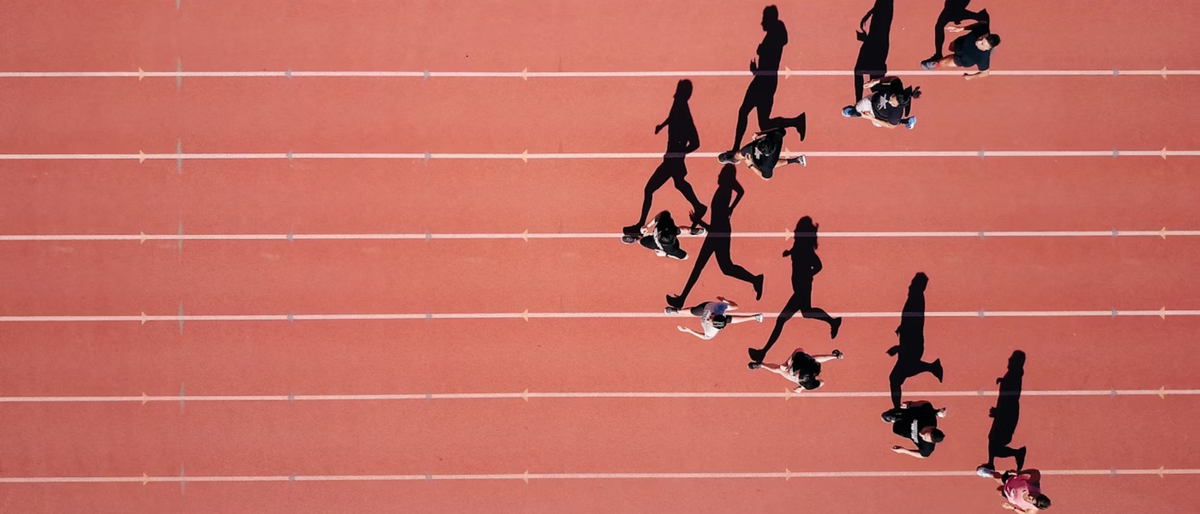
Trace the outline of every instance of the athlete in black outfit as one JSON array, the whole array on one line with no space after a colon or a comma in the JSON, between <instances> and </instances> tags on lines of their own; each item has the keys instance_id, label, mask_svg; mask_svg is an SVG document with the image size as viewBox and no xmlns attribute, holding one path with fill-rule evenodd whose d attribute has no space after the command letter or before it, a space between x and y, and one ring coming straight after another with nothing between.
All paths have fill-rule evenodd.
<instances>
[{"instance_id":1,"label":"athlete in black outfit","mask_svg":"<svg viewBox=\"0 0 1200 514\"><path fill-rule=\"evenodd\" d=\"M968 26L948 26L946 30L952 32L969 32L951 43L950 47L951 55L944 58L927 60L922 63L922 68L926 70L934 70L942 67L953 68L964 68L977 67L978 72L963 74L967 80L987 77L989 73L991 51L1002 42L998 35L990 33L988 22L985 21Z\"/></svg>"},{"instance_id":2,"label":"athlete in black outfit","mask_svg":"<svg viewBox=\"0 0 1200 514\"><path fill-rule=\"evenodd\" d=\"M747 162L748 167L765 180L773 178L773 172L781 156L783 138L786 132L786 128L781 127L756 134L755 139L744 147L731 159L721 158L722 163L735 164L744 158ZM806 167L806 159L804 155L785 159L785 165L792 164L799 164ZM801 121L805 115L801 114Z\"/></svg>"},{"instance_id":3,"label":"athlete in black outfit","mask_svg":"<svg viewBox=\"0 0 1200 514\"><path fill-rule=\"evenodd\" d=\"M906 402L898 408L887 411L881 416L884 421L892 424L894 434L912 441L916 448L910 449L897 445L892 448L894 452L920 458L927 458L934 452L936 444L944 440L944 433L937 428L937 418L945 416L946 408L936 409L928 401L918 401L914 402Z\"/></svg>"}]
</instances>

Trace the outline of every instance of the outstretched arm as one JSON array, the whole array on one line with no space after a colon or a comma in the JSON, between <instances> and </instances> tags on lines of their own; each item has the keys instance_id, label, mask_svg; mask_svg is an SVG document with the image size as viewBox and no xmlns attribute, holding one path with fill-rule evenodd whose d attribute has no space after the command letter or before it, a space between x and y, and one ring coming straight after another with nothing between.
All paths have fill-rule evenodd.
<instances>
[{"instance_id":1,"label":"outstretched arm","mask_svg":"<svg viewBox=\"0 0 1200 514\"><path fill-rule=\"evenodd\" d=\"M925 456L921 455L919 451L911 449L904 448L900 446L893 446L893 452L906 455L917 458L925 458Z\"/></svg>"},{"instance_id":2,"label":"outstretched arm","mask_svg":"<svg viewBox=\"0 0 1200 514\"><path fill-rule=\"evenodd\" d=\"M698 333L687 327L677 326L678 330L682 332L688 333L693 335L699 338L707 340L711 338L704 334Z\"/></svg>"}]
</instances>

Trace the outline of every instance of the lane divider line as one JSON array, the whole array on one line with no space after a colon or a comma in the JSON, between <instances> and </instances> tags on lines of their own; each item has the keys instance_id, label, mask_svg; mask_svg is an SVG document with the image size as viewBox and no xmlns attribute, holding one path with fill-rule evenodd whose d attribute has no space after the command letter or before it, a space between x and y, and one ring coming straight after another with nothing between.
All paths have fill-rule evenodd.
<instances>
[{"instance_id":1,"label":"lane divider line","mask_svg":"<svg viewBox=\"0 0 1200 514\"><path fill-rule=\"evenodd\" d=\"M378 475L265 475L186 476L188 482L225 483L248 482L337 482L454 480L459 481L521 481L527 484L532 480L701 480L724 479L783 479L858 478L893 478L976 477L975 471L955 470L923 471L792 471L786 469L780 472L706 472L648 473L531 473L467 474L435 474L429 473ZM186 480L181 471L180 476L150 476L144 472L142 476L8 477L0 477L0 484L126 483L182 483ZM1157 476L1161 478L1200 474L1200 469L1169 469L1164 466L1156 469L1076 469L1040 470L1041 474L1049 476Z\"/></svg>"},{"instance_id":2,"label":"lane divider line","mask_svg":"<svg viewBox=\"0 0 1200 514\"><path fill-rule=\"evenodd\" d=\"M31 242L48 241L71 242L110 241L137 241L143 244L147 241L178 241L181 248L183 241L294 241L298 240L321 241L362 240L522 240L619 239L622 233L534 233L527 230L521 233L433 233L428 231L421 233L321 233L307 234L292 232L285 234L183 234L181 222L179 234L149 234L142 232L135 234L0 234L0 242ZM1165 227L1157 230L1111 230L985 231L821 231L821 238L872 239L929 238L1085 238L1186 237L1200 236L1200 230L1169 230ZM759 231L693 236L684 232L680 237L700 239L707 237L757 238L781 238L786 241L794 236L790 228L774 232Z\"/></svg>"},{"instance_id":3,"label":"lane divider line","mask_svg":"<svg viewBox=\"0 0 1200 514\"><path fill-rule=\"evenodd\" d=\"M532 312L526 310L519 313L397 313L298 314L293 312L282 314L162 315L148 315L143 312L138 315L60 315L0 316L0 322L29 322L52 323L85 322L138 322L143 325L149 322L213 321L236 322L281 321L292 323L302 321L427 320L447 319L470 320L493 319L588 319L606 318L637 319L678 317L661 312ZM937 311L922 313L882 312L837 312L830 315L851 318L896 318L901 317L960 318L1097 317L1146 317L1157 316L1164 320L1169 316L1200 316L1200 310L1170 310L1163 307L1157 310L1120 310L1113 308L1107 310L1035 311L991 311L982 308L976 311ZM765 318L775 318L779 313L764 313Z\"/></svg>"},{"instance_id":4,"label":"lane divider line","mask_svg":"<svg viewBox=\"0 0 1200 514\"><path fill-rule=\"evenodd\" d=\"M531 399L563 400L567 399L834 399L889 398L891 393L887 391L812 392L796 393L790 391L776 392L531 392L527 389L517 393L328 394L226 395L194 395L186 397L188 402L285 402L291 404L298 402L422 401L441 400L522 400L527 402ZM180 402L181 412L184 404L182 387L179 395L101 396L0 396L0 404L81 403L141 403ZM1147 397L1156 396L1163 400L1168 396L1199 396L1200 389L1168 389L1164 387L1156 389L1032 390L1019 393L1025 397ZM961 397L994 398L1008 395L992 390L971 391L917 391L907 394L919 398L944 398Z\"/></svg>"},{"instance_id":5,"label":"lane divider line","mask_svg":"<svg viewBox=\"0 0 1200 514\"><path fill-rule=\"evenodd\" d=\"M435 71L431 70L405 71L297 70L293 69L262 71L183 71L180 60L174 71L147 71L139 67L134 71L24 71L0 71L0 78L136 78L141 81L147 78L174 78L178 82L185 78L416 78L426 81L436 78L519 78L526 82L532 78L673 78L719 77L751 77L757 75L792 77L852 77L856 72L852 70L795 70L785 66L783 70L751 72L747 70L707 70L597 71L529 71L528 67L520 71ZM1125 70L1115 68L1096 70L991 70L991 76L1026 77L1092 77L1157 76L1165 79L1171 76L1200 76L1200 70L1145 69ZM941 70L889 70L886 74L890 76L925 77L961 77L962 72Z\"/></svg>"},{"instance_id":6,"label":"lane divider line","mask_svg":"<svg viewBox=\"0 0 1200 514\"><path fill-rule=\"evenodd\" d=\"M453 160L520 160L526 163L532 160L642 159L660 159L665 156L662 152L586 153L530 153L526 150L520 153L304 153L292 151L260 153L147 153L140 150L136 153L102 153L80 154L47 153L33 154L0 154L0 160L17 161L69 161L136 160L140 163L150 160L174 160L181 168L183 160L319 160L342 159L365 160L417 160L422 161L446 159ZM810 158L993 158L1000 157L1023 158L1114 157L1114 149L1081 151L1053 150L980 150L964 151L818 151L783 153L784 157L803 154ZM1119 150L1120 157L1157 157L1165 160L1169 157L1200 157L1200 150L1169 150L1165 147L1158 150ZM716 159L718 152L695 152L686 154L687 158Z\"/></svg>"}]
</instances>

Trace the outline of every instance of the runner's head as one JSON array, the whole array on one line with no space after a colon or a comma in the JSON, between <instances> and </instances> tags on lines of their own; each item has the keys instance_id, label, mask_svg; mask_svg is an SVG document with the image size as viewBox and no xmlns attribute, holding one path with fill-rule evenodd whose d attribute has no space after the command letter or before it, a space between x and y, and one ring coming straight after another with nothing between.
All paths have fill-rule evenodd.
<instances>
[{"instance_id":1,"label":"runner's head","mask_svg":"<svg viewBox=\"0 0 1200 514\"><path fill-rule=\"evenodd\" d=\"M822 386L824 382L822 382L812 375L806 375L799 378L798 385L806 390L813 390L818 388Z\"/></svg>"},{"instance_id":2,"label":"runner's head","mask_svg":"<svg viewBox=\"0 0 1200 514\"><path fill-rule=\"evenodd\" d=\"M689 101L693 88L691 80L683 79L678 82L676 91L673 97L678 101Z\"/></svg>"},{"instance_id":3,"label":"runner's head","mask_svg":"<svg viewBox=\"0 0 1200 514\"><path fill-rule=\"evenodd\" d=\"M912 86L902 89L897 92L889 99L889 103L894 107L908 106L913 99L920 98L921 94L920 87L910 87Z\"/></svg>"},{"instance_id":4,"label":"runner's head","mask_svg":"<svg viewBox=\"0 0 1200 514\"><path fill-rule=\"evenodd\" d=\"M1037 494L1032 497L1032 502L1036 508L1040 510L1044 510L1049 508L1051 504L1050 499L1046 496L1041 494Z\"/></svg>"},{"instance_id":5,"label":"runner's head","mask_svg":"<svg viewBox=\"0 0 1200 514\"><path fill-rule=\"evenodd\" d=\"M714 315L711 320L713 327L719 330L725 328L727 325L729 320L727 316L723 315Z\"/></svg>"},{"instance_id":6,"label":"runner's head","mask_svg":"<svg viewBox=\"0 0 1200 514\"><path fill-rule=\"evenodd\" d=\"M988 51L994 48L1000 44L1001 40L999 36L995 34L987 34L977 39L975 43L977 48L982 51Z\"/></svg>"},{"instance_id":7,"label":"runner's head","mask_svg":"<svg viewBox=\"0 0 1200 514\"><path fill-rule=\"evenodd\" d=\"M936 428L930 427L921 431L922 438L930 442L939 443L943 441L944 437L944 433Z\"/></svg>"}]
</instances>

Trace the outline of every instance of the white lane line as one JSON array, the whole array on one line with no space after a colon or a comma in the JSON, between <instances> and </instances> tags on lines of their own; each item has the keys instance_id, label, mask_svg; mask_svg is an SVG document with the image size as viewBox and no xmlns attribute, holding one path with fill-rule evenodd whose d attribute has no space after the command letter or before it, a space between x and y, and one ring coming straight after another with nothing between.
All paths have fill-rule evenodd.
<instances>
[{"instance_id":1,"label":"white lane line","mask_svg":"<svg viewBox=\"0 0 1200 514\"><path fill-rule=\"evenodd\" d=\"M531 392L527 390L519 393L334 394L240 395L209 395L187 396L187 402L282 402L293 403L299 401L328 402L394 401L463 400L598 399L833 399L889 398L890 391L808 392L800 394L789 392ZM0 404L49 403L140 403L179 402L181 395L153 395L128 396L0 396ZM1043 390L1023 391L1021 395L1027 397L1087 397L1156 396L1163 400L1167 396L1200 396L1200 389L1163 389L1137 389ZM1001 395L995 390L971 391L915 391L907 394L915 398L939 398L962 397L994 398Z\"/></svg>"},{"instance_id":2,"label":"white lane line","mask_svg":"<svg viewBox=\"0 0 1200 514\"><path fill-rule=\"evenodd\" d=\"M232 322L287 321L427 320L440 319L478 320L487 319L600 319L608 318L637 319L676 317L662 312L552 312L542 313L526 311L518 313L425 313L421 314L383 313L307 314L197 315L86 315L82 316L62 315L0 316L0 322L29 322L52 323L75 322L138 322L142 324L149 322L209 321ZM1003 317L1007 318L1044 317L1159 317L1165 320L1169 316L1200 316L1200 310L1169 310L1164 307L1157 310L1119 310L1115 308L1107 310L1031 311L993 311L982 309L975 311L940 311L927 312L922 315L929 318L972 318ZM898 312L834 312L830 315L851 318L894 318L914 315ZM778 313L764 313L765 318L776 318Z\"/></svg>"},{"instance_id":3,"label":"white lane line","mask_svg":"<svg viewBox=\"0 0 1200 514\"><path fill-rule=\"evenodd\" d=\"M561 160L614 159L662 159L662 152L591 153L339 153L305 153L291 152L269 153L163 153L149 154L140 152L121 154L110 153L98 154L0 154L0 160L135 160L142 162L149 160L244 160L267 159L284 160L305 159L318 160L341 159L368 160L419 160L440 159L463 160ZM1199 150L1162 150L1097 150L1075 151L1007 150L933 151L811 151L802 153L810 158L968 158L983 159L997 157L1021 158L1116 157L1191 157L1200 156ZM696 152L687 155L688 158L716 159L718 152ZM801 153L787 152L785 156Z\"/></svg>"},{"instance_id":4,"label":"white lane line","mask_svg":"<svg viewBox=\"0 0 1200 514\"><path fill-rule=\"evenodd\" d=\"M419 78L425 80L433 78L506 78L527 80L531 78L649 78L750 77L755 75L747 70L706 70L602 71L531 71L527 68L521 71L435 71L431 70L409 71L294 70L244 71L184 71L180 67L173 71L145 71L141 69L130 71L48 71L36 72L8 71L0 72L0 78L135 78L142 80L149 78L173 78L177 80L184 78ZM1157 76L1165 79L1170 76L1200 76L1200 70L1172 70L1165 67L1160 69L1137 69L1123 70L1116 68L1097 70L991 70L992 76L1029 77L1041 76L1076 77ZM856 73L852 70L794 70L787 67L777 72L763 71L758 74L782 76L786 79L792 77L850 77ZM887 75L913 77L961 77L962 71L890 70Z\"/></svg>"},{"instance_id":5,"label":"white lane line","mask_svg":"<svg viewBox=\"0 0 1200 514\"><path fill-rule=\"evenodd\" d=\"M212 241L276 241L309 240L313 241L364 240L520 240L619 239L622 233L532 233L527 231L522 233L379 233L303 234L299 233L281 234L52 234L18 234L0 235L0 242L28 242L51 241L67 242L106 241ZM821 238L973 238L977 239L996 238L1079 238L1158 237L1164 239L1178 236L1191 237L1200 236L1200 230L1168 230L1164 228L1157 230L1127 230L1035 231L866 231L822 231ZM774 232L735 232L729 237L744 238L766 238L789 239L794 235L791 230L784 229ZM709 236L694 236L684 233L681 237L698 239Z\"/></svg>"},{"instance_id":6,"label":"white lane line","mask_svg":"<svg viewBox=\"0 0 1200 514\"><path fill-rule=\"evenodd\" d=\"M297 475L181 476L99 477L0 477L0 484L125 483L165 483L194 482L225 483L252 482L351 482L374 481L418 481L439 480L476 481L519 480L527 483L531 480L701 480L724 479L784 479L857 478L901 478L976 477L974 470L908 471L791 471L786 469L781 472L687 472L665 473L528 473L472 474L430 474L356 475ZM1157 469L1075 469L1039 470L1044 476L1141 476L1200 475L1200 469L1169 469L1161 467Z\"/></svg>"}]
</instances>

